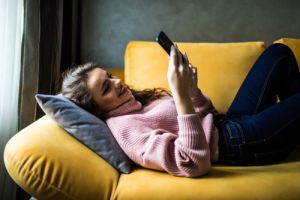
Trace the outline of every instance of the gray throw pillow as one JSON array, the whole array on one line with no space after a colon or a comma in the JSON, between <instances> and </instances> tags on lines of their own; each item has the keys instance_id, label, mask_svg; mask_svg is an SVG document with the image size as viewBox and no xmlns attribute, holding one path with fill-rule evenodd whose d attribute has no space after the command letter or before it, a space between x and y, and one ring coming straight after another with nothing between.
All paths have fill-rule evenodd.
<instances>
[{"instance_id":1,"label":"gray throw pillow","mask_svg":"<svg viewBox=\"0 0 300 200\"><path fill-rule=\"evenodd\" d=\"M58 123L58 125L64 129L70 134L76 138L82 143L92 150L100 156L114 167L120 172L126 173L130 173L132 166L132 162L123 151L118 144L112 134L107 125L102 120L90 113L80 107L62 95L50 95L36 94L35 98L43 111L51 118Z\"/></svg>"}]
</instances>

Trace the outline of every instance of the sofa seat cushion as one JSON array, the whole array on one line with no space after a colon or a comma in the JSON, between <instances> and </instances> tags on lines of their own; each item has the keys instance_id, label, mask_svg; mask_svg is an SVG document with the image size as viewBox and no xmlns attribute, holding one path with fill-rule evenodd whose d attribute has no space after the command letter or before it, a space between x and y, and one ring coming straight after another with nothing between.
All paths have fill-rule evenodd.
<instances>
[{"instance_id":1,"label":"sofa seat cushion","mask_svg":"<svg viewBox=\"0 0 300 200\"><path fill-rule=\"evenodd\" d=\"M300 199L300 192L299 188L300 178L300 148L297 148L288 158L285 162L266 166L252 166L248 167L217 165L213 165L211 172L203 177L195 178L188 178L172 176L166 173L140 168L135 168L131 174L123 174L121 175L114 199L123 200L130 200L135 199L144 200L153 199L157 200L178 199L182 200L189 199L214 199L218 200L225 199L286 199Z\"/></svg>"},{"instance_id":2,"label":"sofa seat cushion","mask_svg":"<svg viewBox=\"0 0 300 200\"><path fill-rule=\"evenodd\" d=\"M187 52L187 54L191 63L198 68L198 86L206 96L210 97L217 110L222 113L226 112L246 75L256 60L265 48L265 42L241 42L239 43L177 43L179 48L183 52ZM125 82L130 86L136 89L141 89L157 87L163 87L168 89L168 85L166 76L168 65L168 57L164 50L155 42L149 42L133 41L128 44L125 55Z\"/></svg>"}]
</instances>

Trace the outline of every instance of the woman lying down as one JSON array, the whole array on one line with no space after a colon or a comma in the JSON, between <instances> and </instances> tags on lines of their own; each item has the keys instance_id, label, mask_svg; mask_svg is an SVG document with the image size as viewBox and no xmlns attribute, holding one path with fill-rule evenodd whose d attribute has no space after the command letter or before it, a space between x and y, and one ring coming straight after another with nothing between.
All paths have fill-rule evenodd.
<instances>
[{"instance_id":1,"label":"woman lying down","mask_svg":"<svg viewBox=\"0 0 300 200\"><path fill-rule=\"evenodd\" d=\"M287 46L280 44L273 44L257 60L244 81L227 113L222 114L217 112L209 98L203 95L201 91L197 86L197 68L189 63L187 55L181 57L177 46L172 46L169 61L167 76L170 92L163 89L149 89L141 91L132 90L118 79L95 64L89 63L71 68L65 72L61 91L63 95L90 112L105 120L118 143L131 160L142 167L164 171L176 176L197 177L208 173L211 167L211 163L219 163L239 165L262 165L277 162L285 158L300 142L300 74L293 53ZM281 99L280 103L276 103L276 95Z\"/></svg>"}]
</instances>

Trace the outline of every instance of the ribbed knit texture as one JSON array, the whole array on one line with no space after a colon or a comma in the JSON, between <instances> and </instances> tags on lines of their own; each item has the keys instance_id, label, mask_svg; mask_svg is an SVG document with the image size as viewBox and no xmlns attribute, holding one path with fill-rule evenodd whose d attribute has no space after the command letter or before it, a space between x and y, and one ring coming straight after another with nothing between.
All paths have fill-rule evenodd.
<instances>
[{"instance_id":1,"label":"ribbed knit texture","mask_svg":"<svg viewBox=\"0 0 300 200\"><path fill-rule=\"evenodd\" d=\"M195 177L200 176L208 172L211 165L211 161L216 161L218 156L218 134L213 122L213 113L216 112L210 100L199 91L198 96L192 99L196 114L177 115L175 104L172 97L166 96L152 102L144 107L137 101L133 98L129 101L106 115L106 121L118 143L131 160L143 167L167 172L176 176Z\"/></svg>"}]
</instances>

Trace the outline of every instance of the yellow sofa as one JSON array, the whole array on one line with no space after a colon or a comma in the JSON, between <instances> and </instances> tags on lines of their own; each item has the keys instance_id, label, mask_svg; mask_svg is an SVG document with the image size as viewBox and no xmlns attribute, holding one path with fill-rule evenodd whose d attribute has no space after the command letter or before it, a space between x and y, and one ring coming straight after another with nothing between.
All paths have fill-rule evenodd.
<instances>
[{"instance_id":1,"label":"yellow sofa","mask_svg":"<svg viewBox=\"0 0 300 200\"><path fill-rule=\"evenodd\" d=\"M210 173L202 177L194 178L175 177L168 174L135 166L131 174L121 174L90 150L67 133L48 117L44 116L15 135L6 145L4 157L6 167L13 180L26 191L38 199L47 199L58 200L62 199L83 200L110 199L127 200L200 199L300 199L300 148L296 149L284 162L266 166L255 166L245 167L214 164ZM221 112L226 112L241 83L252 65L265 48L265 42L244 42L240 43L177 43L180 49L187 52L191 62L198 67L199 86L207 96L211 97L216 108ZM116 75L120 75L131 86L137 89L156 87L164 87L168 88L166 76L168 58L164 51L154 42L133 41L128 44L125 55L125 75L122 70L112 70ZM299 53L300 45L299 40L282 39L276 42L286 43Z\"/></svg>"}]
</instances>

